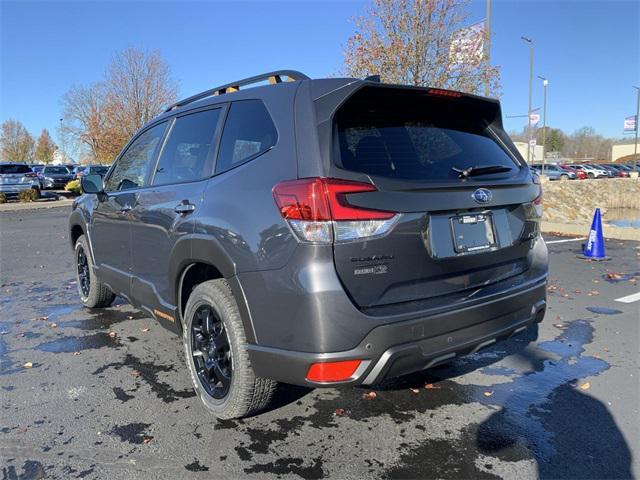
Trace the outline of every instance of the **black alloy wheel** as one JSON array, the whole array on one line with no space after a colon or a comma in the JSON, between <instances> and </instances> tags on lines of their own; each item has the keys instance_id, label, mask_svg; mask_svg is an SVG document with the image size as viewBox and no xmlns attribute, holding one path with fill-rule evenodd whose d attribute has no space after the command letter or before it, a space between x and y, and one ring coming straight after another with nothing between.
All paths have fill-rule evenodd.
<instances>
[{"instance_id":1,"label":"black alloy wheel","mask_svg":"<svg viewBox=\"0 0 640 480\"><path fill-rule=\"evenodd\" d=\"M210 396L216 399L224 399L228 393L231 385L233 367L231 352L228 338L224 324L210 305L200 305L196 311L191 326L191 346L192 358L196 373L203 387Z\"/></svg>"},{"instance_id":2,"label":"black alloy wheel","mask_svg":"<svg viewBox=\"0 0 640 480\"><path fill-rule=\"evenodd\" d=\"M89 296L91 284L90 283L90 276L88 259L84 250L82 247L79 247L77 251L77 262L78 280L80 288L82 294L85 298Z\"/></svg>"}]
</instances>

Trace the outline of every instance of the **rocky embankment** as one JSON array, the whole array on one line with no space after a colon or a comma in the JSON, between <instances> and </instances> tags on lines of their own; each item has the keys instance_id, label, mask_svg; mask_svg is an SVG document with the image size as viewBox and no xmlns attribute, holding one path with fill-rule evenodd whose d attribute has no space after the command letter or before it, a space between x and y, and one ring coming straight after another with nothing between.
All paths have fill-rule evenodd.
<instances>
[{"instance_id":1,"label":"rocky embankment","mask_svg":"<svg viewBox=\"0 0 640 480\"><path fill-rule=\"evenodd\" d=\"M595 208L600 208L605 220L607 210L613 208L627 208L640 210L640 178L620 178L618 179L603 179L543 182L544 202L543 231L550 231L571 234L587 235L592 219ZM606 226L605 235L617 238L634 239L640 240L640 233L637 229Z\"/></svg>"}]
</instances>

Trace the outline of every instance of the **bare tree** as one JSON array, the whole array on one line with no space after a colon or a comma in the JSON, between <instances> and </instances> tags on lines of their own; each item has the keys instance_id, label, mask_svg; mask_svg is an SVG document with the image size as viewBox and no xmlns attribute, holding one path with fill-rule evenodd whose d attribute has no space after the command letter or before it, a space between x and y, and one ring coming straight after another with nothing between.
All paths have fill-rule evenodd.
<instances>
[{"instance_id":1,"label":"bare tree","mask_svg":"<svg viewBox=\"0 0 640 480\"><path fill-rule=\"evenodd\" d=\"M104 80L88 87L74 87L62 98L63 114L64 120L60 130L66 138L88 151L93 162L111 163L133 134L142 126L160 113L170 104L174 102L177 96L177 83L171 78L169 68L157 51L150 53L130 48L116 54L106 71Z\"/></svg>"},{"instance_id":2,"label":"bare tree","mask_svg":"<svg viewBox=\"0 0 640 480\"><path fill-rule=\"evenodd\" d=\"M47 129L43 129L41 133L36 142L35 153L34 157L36 161L42 162L47 164L53 161L55 152L57 148L56 144L53 141Z\"/></svg>"},{"instance_id":3,"label":"bare tree","mask_svg":"<svg viewBox=\"0 0 640 480\"><path fill-rule=\"evenodd\" d=\"M480 93L486 82L490 82L491 92L495 95L499 90L499 69L486 63L482 54L483 30L463 29L468 19L467 0L374 0L366 15L355 19L356 32L349 38L345 52L345 67L347 75L359 77L377 74L386 82L454 89L471 93Z\"/></svg>"},{"instance_id":4,"label":"bare tree","mask_svg":"<svg viewBox=\"0 0 640 480\"><path fill-rule=\"evenodd\" d=\"M102 163L109 163L113 161L114 153L113 143L122 143L121 139L115 139L111 136L113 132L107 123L107 116L105 110L105 85L97 83L88 87L73 87L64 95L62 102L64 119L61 128L61 133L73 142L77 148L88 150L93 160Z\"/></svg>"},{"instance_id":5,"label":"bare tree","mask_svg":"<svg viewBox=\"0 0 640 480\"><path fill-rule=\"evenodd\" d=\"M33 159L34 145L34 141L31 135L20 121L9 119L4 122L0 128L0 149L2 160L10 162L28 162Z\"/></svg>"},{"instance_id":6,"label":"bare tree","mask_svg":"<svg viewBox=\"0 0 640 480\"><path fill-rule=\"evenodd\" d=\"M130 137L141 127L160 113L170 104L176 101L178 87L176 82L171 78L169 67L157 51L149 53L129 47L116 55L114 59L107 69L105 82L106 88L106 110L110 124L122 130L125 136Z\"/></svg>"}]
</instances>

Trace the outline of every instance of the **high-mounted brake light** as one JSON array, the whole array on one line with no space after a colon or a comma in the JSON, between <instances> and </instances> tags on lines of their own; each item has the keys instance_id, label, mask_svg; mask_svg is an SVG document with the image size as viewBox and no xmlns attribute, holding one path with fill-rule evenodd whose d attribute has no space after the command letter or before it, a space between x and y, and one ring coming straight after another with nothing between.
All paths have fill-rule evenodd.
<instances>
[{"instance_id":1,"label":"high-mounted brake light","mask_svg":"<svg viewBox=\"0 0 640 480\"><path fill-rule=\"evenodd\" d=\"M317 243L344 242L380 236L388 232L398 220L399 215L394 212L361 207L350 204L347 199L348 194L368 192L375 192L376 188L373 184L337 179L316 177L282 182L273 187L274 198L283 218L287 221L301 241Z\"/></svg>"},{"instance_id":2,"label":"high-mounted brake light","mask_svg":"<svg viewBox=\"0 0 640 480\"><path fill-rule=\"evenodd\" d=\"M462 97L464 95L460 92L433 88L431 88L426 92L430 95L458 98Z\"/></svg>"}]
</instances>

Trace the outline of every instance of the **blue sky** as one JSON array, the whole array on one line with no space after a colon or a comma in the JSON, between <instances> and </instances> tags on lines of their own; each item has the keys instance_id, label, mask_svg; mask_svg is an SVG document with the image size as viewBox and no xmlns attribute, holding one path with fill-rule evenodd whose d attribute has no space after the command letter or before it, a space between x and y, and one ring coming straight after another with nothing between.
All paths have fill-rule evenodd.
<instances>
[{"instance_id":1,"label":"blue sky","mask_svg":"<svg viewBox=\"0 0 640 480\"><path fill-rule=\"evenodd\" d=\"M99 80L113 53L130 45L158 50L168 62L184 96L239 78L278 68L295 68L315 78L339 73L342 65L342 51L354 27L350 19L364 12L367 2L345 1L179 2L148 1L74 2L1 1L1 92L0 119L17 118L34 134L47 127L55 137L60 116L60 97L74 84L86 84ZM623 117L635 114L635 92L631 85L640 85L640 1L516 1L492 0L492 62L502 67L503 115L526 114L528 83L528 48L520 38L522 34L536 41L534 76L543 75L549 79L548 124L570 132L587 125L608 136L621 137ZM470 3L470 24L484 19L485 2L481 0ZM533 107L542 105L542 83L535 79ZM525 119L505 119L505 128L521 130Z\"/></svg>"}]
</instances>

